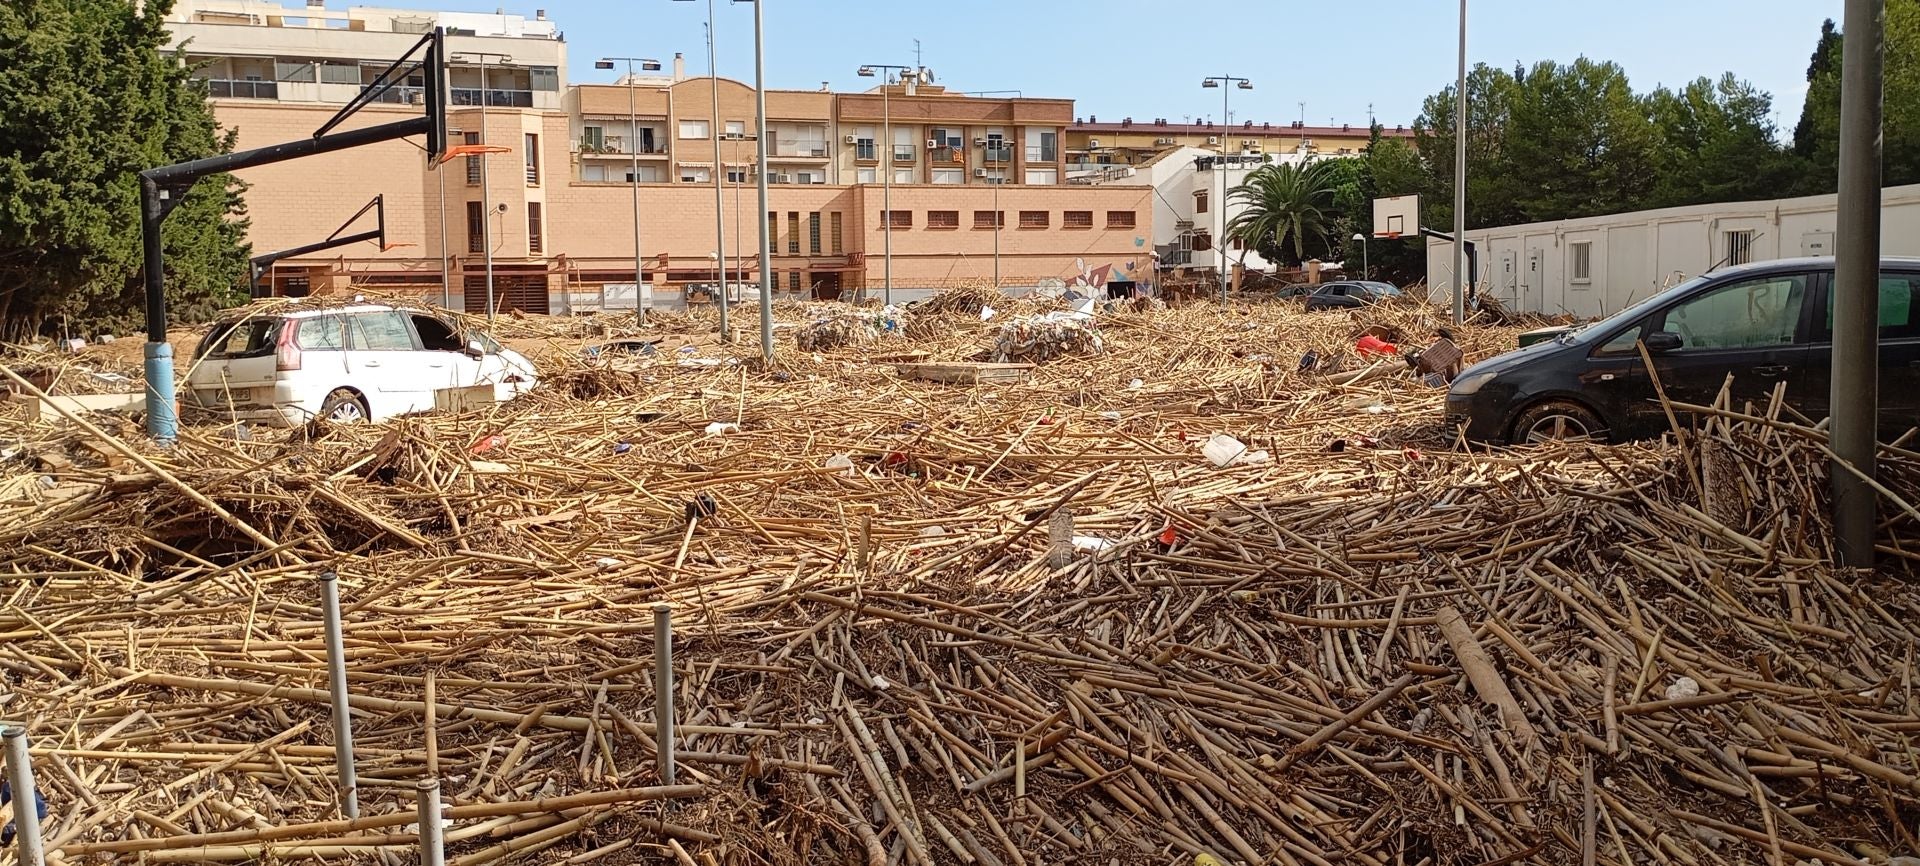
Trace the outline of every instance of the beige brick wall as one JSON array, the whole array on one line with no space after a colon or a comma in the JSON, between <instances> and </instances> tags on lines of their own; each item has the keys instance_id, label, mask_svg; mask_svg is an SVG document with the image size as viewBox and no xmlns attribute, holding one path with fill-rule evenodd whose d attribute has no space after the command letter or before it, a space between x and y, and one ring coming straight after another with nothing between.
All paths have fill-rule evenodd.
<instances>
[{"instance_id":1,"label":"beige brick wall","mask_svg":"<svg viewBox=\"0 0 1920 866\"><path fill-rule=\"evenodd\" d=\"M467 203L481 201L479 184L469 185L461 158L429 173L417 137L245 170L256 253L319 241L377 193L385 194L390 250L361 245L282 264L284 268L313 267L317 286L323 273L414 274L427 281L437 277L442 219L454 268L478 267L482 256L468 253ZM630 186L576 183L569 119L558 112L489 110L485 139L510 150L486 156L496 265L548 265L559 273L631 272L633 216ZM1076 259L1091 267L1113 265L1117 274L1130 262L1141 279L1150 274L1152 191L1145 186L1006 186L996 189L1007 226L999 234L1002 277L1008 281L1077 275ZM848 268L864 253L863 269L846 272L846 282L880 285L883 267L881 186L829 185L773 185L769 207L778 213L772 269L783 277L790 271L825 271ZM973 228L974 211L992 209L996 187L971 183L963 186L902 185L893 187L893 208L913 212L913 226L893 232L893 282L944 285L993 275L994 231ZM651 270L663 251L675 281L711 279L715 208L712 186L674 183L641 185L642 242ZM241 149L308 137L333 112L330 107L220 101L215 108L222 123L238 130ZM763 215L752 183L724 190L729 269L753 262ZM374 107L347 121L344 129L412 117L412 109ZM527 205L543 205L544 252L528 253ZM538 134L540 183L526 181L525 134ZM461 108L449 118L453 130L479 129L480 111ZM1019 228L1021 210L1043 210L1049 214L1047 229ZM928 211L957 211L958 228L930 229ZM1092 229L1065 228L1067 210L1091 211ZM808 216L821 212L821 254L811 253ZM842 214L842 255L831 253L832 213ZM789 254L789 214L798 214L800 254ZM1108 211L1133 214L1133 228L1109 228ZM447 208L438 207L443 179ZM706 89L698 88L704 118Z\"/></svg>"}]
</instances>

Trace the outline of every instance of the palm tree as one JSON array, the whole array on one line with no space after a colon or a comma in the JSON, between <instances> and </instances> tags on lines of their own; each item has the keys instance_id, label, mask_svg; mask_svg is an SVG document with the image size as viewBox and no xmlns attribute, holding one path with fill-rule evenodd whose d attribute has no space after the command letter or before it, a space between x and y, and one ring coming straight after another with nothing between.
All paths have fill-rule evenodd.
<instances>
[{"instance_id":1,"label":"palm tree","mask_svg":"<svg viewBox=\"0 0 1920 866\"><path fill-rule=\"evenodd\" d=\"M1231 219L1226 228L1227 238L1240 240L1248 248L1284 250L1290 237L1295 260L1304 260L1308 240L1324 240L1328 226L1328 218L1323 210L1333 204L1335 180L1331 162L1311 161L1300 163L1269 164L1250 172L1244 182L1229 191L1229 202L1245 205L1240 213Z\"/></svg>"}]
</instances>

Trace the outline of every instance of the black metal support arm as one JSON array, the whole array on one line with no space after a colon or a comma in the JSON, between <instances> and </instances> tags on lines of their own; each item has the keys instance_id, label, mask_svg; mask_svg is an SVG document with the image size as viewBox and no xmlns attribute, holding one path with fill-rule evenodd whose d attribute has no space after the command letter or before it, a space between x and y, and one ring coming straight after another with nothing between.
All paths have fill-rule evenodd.
<instances>
[{"instance_id":1,"label":"black metal support arm","mask_svg":"<svg viewBox=\"0 0 1920 866\"><path fill-rule=\"evenodd\" d=\"M261 276L277 262L285 259L368 241L375 241L384 250L386 242L385 233L383 195L376 195L372 200L344 222L322 241L256 256L251 259L250 293L254 298L263 297L260 282ZM376 218L376 229L345 236L341 234L369 211L374 211Z\"/></svg>"}]
</instances>

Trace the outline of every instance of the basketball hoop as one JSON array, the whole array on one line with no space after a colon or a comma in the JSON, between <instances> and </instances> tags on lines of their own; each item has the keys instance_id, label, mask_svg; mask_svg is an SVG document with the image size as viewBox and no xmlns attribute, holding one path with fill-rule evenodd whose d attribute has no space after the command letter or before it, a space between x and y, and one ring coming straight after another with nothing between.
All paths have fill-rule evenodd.
<instances>
[{"instance_id":1,"label":"basketball hoop","mask_svg":"<svg viewBox=\"0 0 1920 866\"><path fill-rule=\"evenodd\" d=\"M1374 239L1386 239L1390 240L1399 239L1403 234L1398 231L1389 231L1387 232L1378 232L1374 234Z\"/></svg>"}]
</instances>

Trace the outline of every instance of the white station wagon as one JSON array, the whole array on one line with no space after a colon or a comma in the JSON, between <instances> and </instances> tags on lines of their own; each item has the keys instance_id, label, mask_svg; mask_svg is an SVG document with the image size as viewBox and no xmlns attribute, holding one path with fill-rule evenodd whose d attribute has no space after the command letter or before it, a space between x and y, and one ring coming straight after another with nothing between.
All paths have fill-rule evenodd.
<instances>
[{"instance_id":1,"label":"white station wagon","mask_svg":"<svg viewBox=\"0 0 1920 866\"><path fill-rule=\"evenodd\" d=\"M478 331L469 330L428 310L367 303L334 308L284 311L217 322L198 346L186 383L185 403L235 419L295 426L316 417L342 422L376 420L435 408L435 391L492 384L495 401L505 401L536 386L537 378L531 361Z\"/></svg>"}]
</instances>

